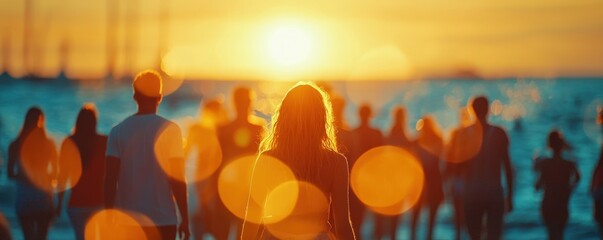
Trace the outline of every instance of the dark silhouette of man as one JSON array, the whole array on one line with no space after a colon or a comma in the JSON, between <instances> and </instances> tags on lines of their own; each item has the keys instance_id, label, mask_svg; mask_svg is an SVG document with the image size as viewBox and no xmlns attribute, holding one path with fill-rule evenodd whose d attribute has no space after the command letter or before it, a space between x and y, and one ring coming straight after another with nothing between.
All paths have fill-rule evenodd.
<instances>
[{"instance_id":1,"label":"dark silhouette of man","mask_svg":"<svg viewBox=\"0 0 603 240\"><path fill-rule=\"evenodd\" d=\"M383 145L384 138L380 130L372 127L370 123L372 116L372 109L369 105L365 104L358 109L358 114L360 121L360 125L352 131L352 135L354 136L353 149L350 149L350 155L349 164L350 168L353 167L358 158L367 151L373 148ZM356 236L361 239L360 231L365 217L365 207L355 194L350 194L350 214L353 227L356 232ZM387 217L376 214L375 233L375 239L380 239L384 231L382 228L383 226L384 218L389 218Z\"/></svg>"},{"instance_id":2,"label":"dark silhouette of man","mask_svg":"<svg viewBox=\"0 0 603 240\"><path fill-rule=\"evenodd\" d=\"M112 128L108 139L106 156L105 203L107 208L117 208L137 213L143 214L152 221L152 226L141 226L145 232L158 232L161 239L176 239L178 233L183 240L189 238L187 191L186 184L184 180L184 158L181 132L179 127L174 123L158 115L157 110L162 98L162 79L156 71L143 71L135 77L133 85L134 93L133 97L138 106L138 111ZM176 207L179 211L181 220L179 225Z\"/></svg>"},{"instance_id":3,"label":"dark silhouette of man","mask_svg":"<svg viewBox=\"0 0 603 240\"><path fill-rule=\"evenodd\" d=\"M505 130L497 126L491 125L487 120L489 109L489 104L487 98L483 96L479 96L473 100L472 105L477 121L477 122L460 131L469 131L474 134L458 134L475 138L481 138L481 146L475 156L468 160L465 178L464 207L467 228L471 239L483 239L482 224L485 218L486 225L485 232L486 239L500 239L502 234L503 220L505 211L510 212L513 207L513 172L509 154L509 140ZM505 171L506 185L506 195L504 195L504 190L501 181L501 171Z\"/></svg>"},{"instance_id":4,"label":"dark silhouette of man","mask_svg":"<svg viewBox=\"0 0 603 240\"><path fill-rule=\"evenodd\" d=\"M220 170L234 160L241 157L249 155L257 154L264 129L262 126L252 123L250 113L254 96L253 91L246 87L236 87L233 92L233 100L236 113L234 120L218 128L218 139L222 149L223 159ZM236 216L229 212L222 202L219 202L216 212L216 220L213 229L214 237L219 240L228 239L231 227L234 226L238 237L240 233L242 225L242 220L237 218ZM217 192L217 181L216 177L220 174L214 174L213 184Z\"/></svg>"}]
</instances>

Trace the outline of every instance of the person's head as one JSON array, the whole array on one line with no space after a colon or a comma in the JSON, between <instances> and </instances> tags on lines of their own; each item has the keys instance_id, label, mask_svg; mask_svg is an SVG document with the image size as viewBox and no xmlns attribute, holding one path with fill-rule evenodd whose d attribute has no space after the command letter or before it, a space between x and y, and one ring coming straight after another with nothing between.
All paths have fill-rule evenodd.
<instances>
[{"instance_id":1,"label":"person's head","mask_svg":"<svg viewBox=\"0 0 603 240\"><path fill-rule=\"evenodd\" d=\"M227 114L223 106L223 100L219 98L204 100L203 104L201 104L201 115L200 119L201 124L207 127L215 127L224 123L228 120Z\"/></svg>"},{"instance_id":2,"label":"person's head","mask_svg":"<svg viewBox=\"0 0 603 240\"><path fill-rule=\"evenodd\" d=\"M162 99L162 79L159 73L155 71L151 70L146 70L137 74L134 80L133 84L134 98L137 103L140 107L157 107Z\"/></svg>"},{"instance_id":3,"label":"person's head","mask_svg":"<svg viewBox=\"0 0 603 240\"><path fill-rule=\"evenodd\" d=\"M561 132L557 130L554 130L549 133L547 143L548 147L552 149L555 152L559 152L565 148L567 147L567 145Z\"/></svg>"},{"instance_id":4,"label":"person's head","mask_svg":"<svg viewBox=\"0 0 603 240\"><path fill-rule=\"evenodd\" d=\"M44 126L44 115L42 111L39 107L34 106L29 109L26 114L21 131L18 138L22 139L26 136L25 135L32 131L34 129L39 128L43 128Z\"/></svg>"},{"instance_id":5,"label":"person's head","mask_svg":"<svg viewBox=\"0 0 603 240\"><path fill-rule=\"evenodd\" d=\"M406 121L406 111L403 107L397 106L392 110L393 122L394 120L394 125L404 125Z\"/></svg>"},{"instance_id":6,"label":"person's head","mask_svg":"<svg viewBox=\"0 0 603 240\"><path fill-rule=\"evenodd\" d=\"M251 103L254 97L253 91L250 88L246 87L238 87L234 89L233 94L233 99L236 112L237 113L237 117L241 118L242 117L246 117L249 113L251 107Z\"/></svg>"},{"instance_id":7,"label":"person's head","mask_svg":"<svg viewBox=\"0 0 603 240\"><path fill-rule=\"evenodd\" d=\"M428 115L419 120L417 126L419 133L419 137L441 137L440 134L440 129L437 123L433 117Z\"/></svg>"},{"instance_id":8,"label":"person's head","mask_svg":"<svg viewBox=\"0 0 603 240\"><path fill-rule=\"evenodd\" d=\"M302 150L305 152L322 150L326 149L330 150L337 151L331 104L326 94L312 83L300 82L288 91L277 110L273 118L273 126L271 131L262 143L262 151L273 149L282 150L290 154L300 154Z\"/></svg>"},{"instance_id":9,"label":"person's head","mask_svg":"<svg viewBox=\"0 0 603 240\"><path fill-rule=\"evenodd\" d=\"M472 108L478 121L483 122L481 123L486 122L489 109L489 105L488 100L485 96L479 96L475 98L474 98L471 103Z\"/></svg>"},{"instance_id":10,"label":"person's head","mask_svg":"<svg viewBox=\"0 0 603 240\"><path fill-rule=\"evenodd\" d=\"M74 131L74 135L78 135L82 134L87 135L96 133L97 123L97 110L94 104L88 103L83 106L78 115L77 118Z\"/></svg>"},{"instance_id":11,"label":"person's head","mask_svg":"<svg viewBox=\"0 0 603 240\"><path fill-rule=\"evenodd\" d=\"M364 104L362 105L361 105L358 111L358 115L360 119L361 123L361 124L365 125L369 123L370 119L372 116L372 109L369 104Z\"/></svg>"}]
</instances>

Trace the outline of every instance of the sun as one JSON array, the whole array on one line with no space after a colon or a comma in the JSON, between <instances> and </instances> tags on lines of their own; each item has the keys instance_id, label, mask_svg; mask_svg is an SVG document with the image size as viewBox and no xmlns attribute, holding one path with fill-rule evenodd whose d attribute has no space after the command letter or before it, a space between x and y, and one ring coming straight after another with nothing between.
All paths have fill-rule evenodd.
<instances>
[{"instance_id":1,"label":"sun","mask_svg":"<svg viewBox=\"0 0 603 240\"><path fill-rule=\"evenodd\" d=\"M307 62L312 48L312 41L310 33L305 29L300 26L290 24L278 26L269 31L267 41L267 49L269 58L271 63L284 67L298 67Z\"/></svg>"}]
</instances>

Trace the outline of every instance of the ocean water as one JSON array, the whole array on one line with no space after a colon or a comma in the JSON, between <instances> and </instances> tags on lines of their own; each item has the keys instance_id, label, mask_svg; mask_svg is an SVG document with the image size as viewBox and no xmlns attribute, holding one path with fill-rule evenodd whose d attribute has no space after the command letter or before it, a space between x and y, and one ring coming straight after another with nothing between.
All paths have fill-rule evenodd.
<instances>
[{"instance_id":1,"label":"ocean water","mask_svg":"<svg viewBox=\"0 0 603 240\"><path fill-rule=\"evenodd\" d=\"M542 193L534 190L536 176L532 170L532 158L537 155L546 155L545 140L549 131L554 128L560 129L572 147L569 156L577 162L582 178L573 194L570 204L570 219L564 236L569 239L598 239L598 231L592 216L592 203L588 190L592 173L600 151L603 128L596 124L597 107L603 107L603 79L504 79L488 81L458 80L363 82L331 82L333 91L347 99L346 120L352 128L358 123L355 111L358 105L368 103L373 105L375 117L372 125L386 131L391 123L389 115L391 108L396 105L404 105L408 111L408 133L413 137L415 122L423 115L430 114L435 117L446 135L458 122L458 109L466 104L470 96L485 95L491 100L492 112L491 121L507 129L511 142L511 155L516 174L515 210L505 217L504 239L546 239L546 233L539 212ZM46 128L58 143L71 132L77 114L83 103L94 102L99 110L99 131L107 134L112 126L136 110L129 84L116 82L37 82L18 80L0 80L0 158L3 164L0 169L0 210L8 219L14 239L22 239L14 209L14 184L6 179L6 153L8 145L18 133L27 110L32 105L40 106L46 114ZM199 115L199 104L202 99L223 98L226 107L230 107L229 91L236 85L250 86L256 91L255 115L267 118L285 92L294 83L282 82L272 83L256 82L185 81L176 92L166 97L160 109L160 114L175 120L185 128ZM447 199L440 209L435 234L436 239L453 239L452 212ZM49 239L73 239L72 231L65 212L53 223ZM404 219L399 226L399 237L404 240L409 236L408 219ZM364 229L368 235L372 227L370 219ZM419 238L425 233L420 229ZM421 229L426 224L422 221Z\"/></svg>"}]
</instances>

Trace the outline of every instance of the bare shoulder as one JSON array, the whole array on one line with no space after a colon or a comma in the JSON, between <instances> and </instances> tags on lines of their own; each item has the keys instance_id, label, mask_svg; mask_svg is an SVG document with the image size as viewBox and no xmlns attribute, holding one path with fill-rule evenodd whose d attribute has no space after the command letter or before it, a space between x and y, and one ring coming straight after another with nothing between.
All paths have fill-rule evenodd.
<instances>
[{"instance_id":1,"label":"bare shoulder","mask_svg":"<svg viewBox=\"0 0 603 240\"><path fill-rule=\"evenodd\" d=\"M506 139L508 139L507 132L503 127L499 126L492 125L494 135L501 138Z\"/></svg>"}]
</instances>

